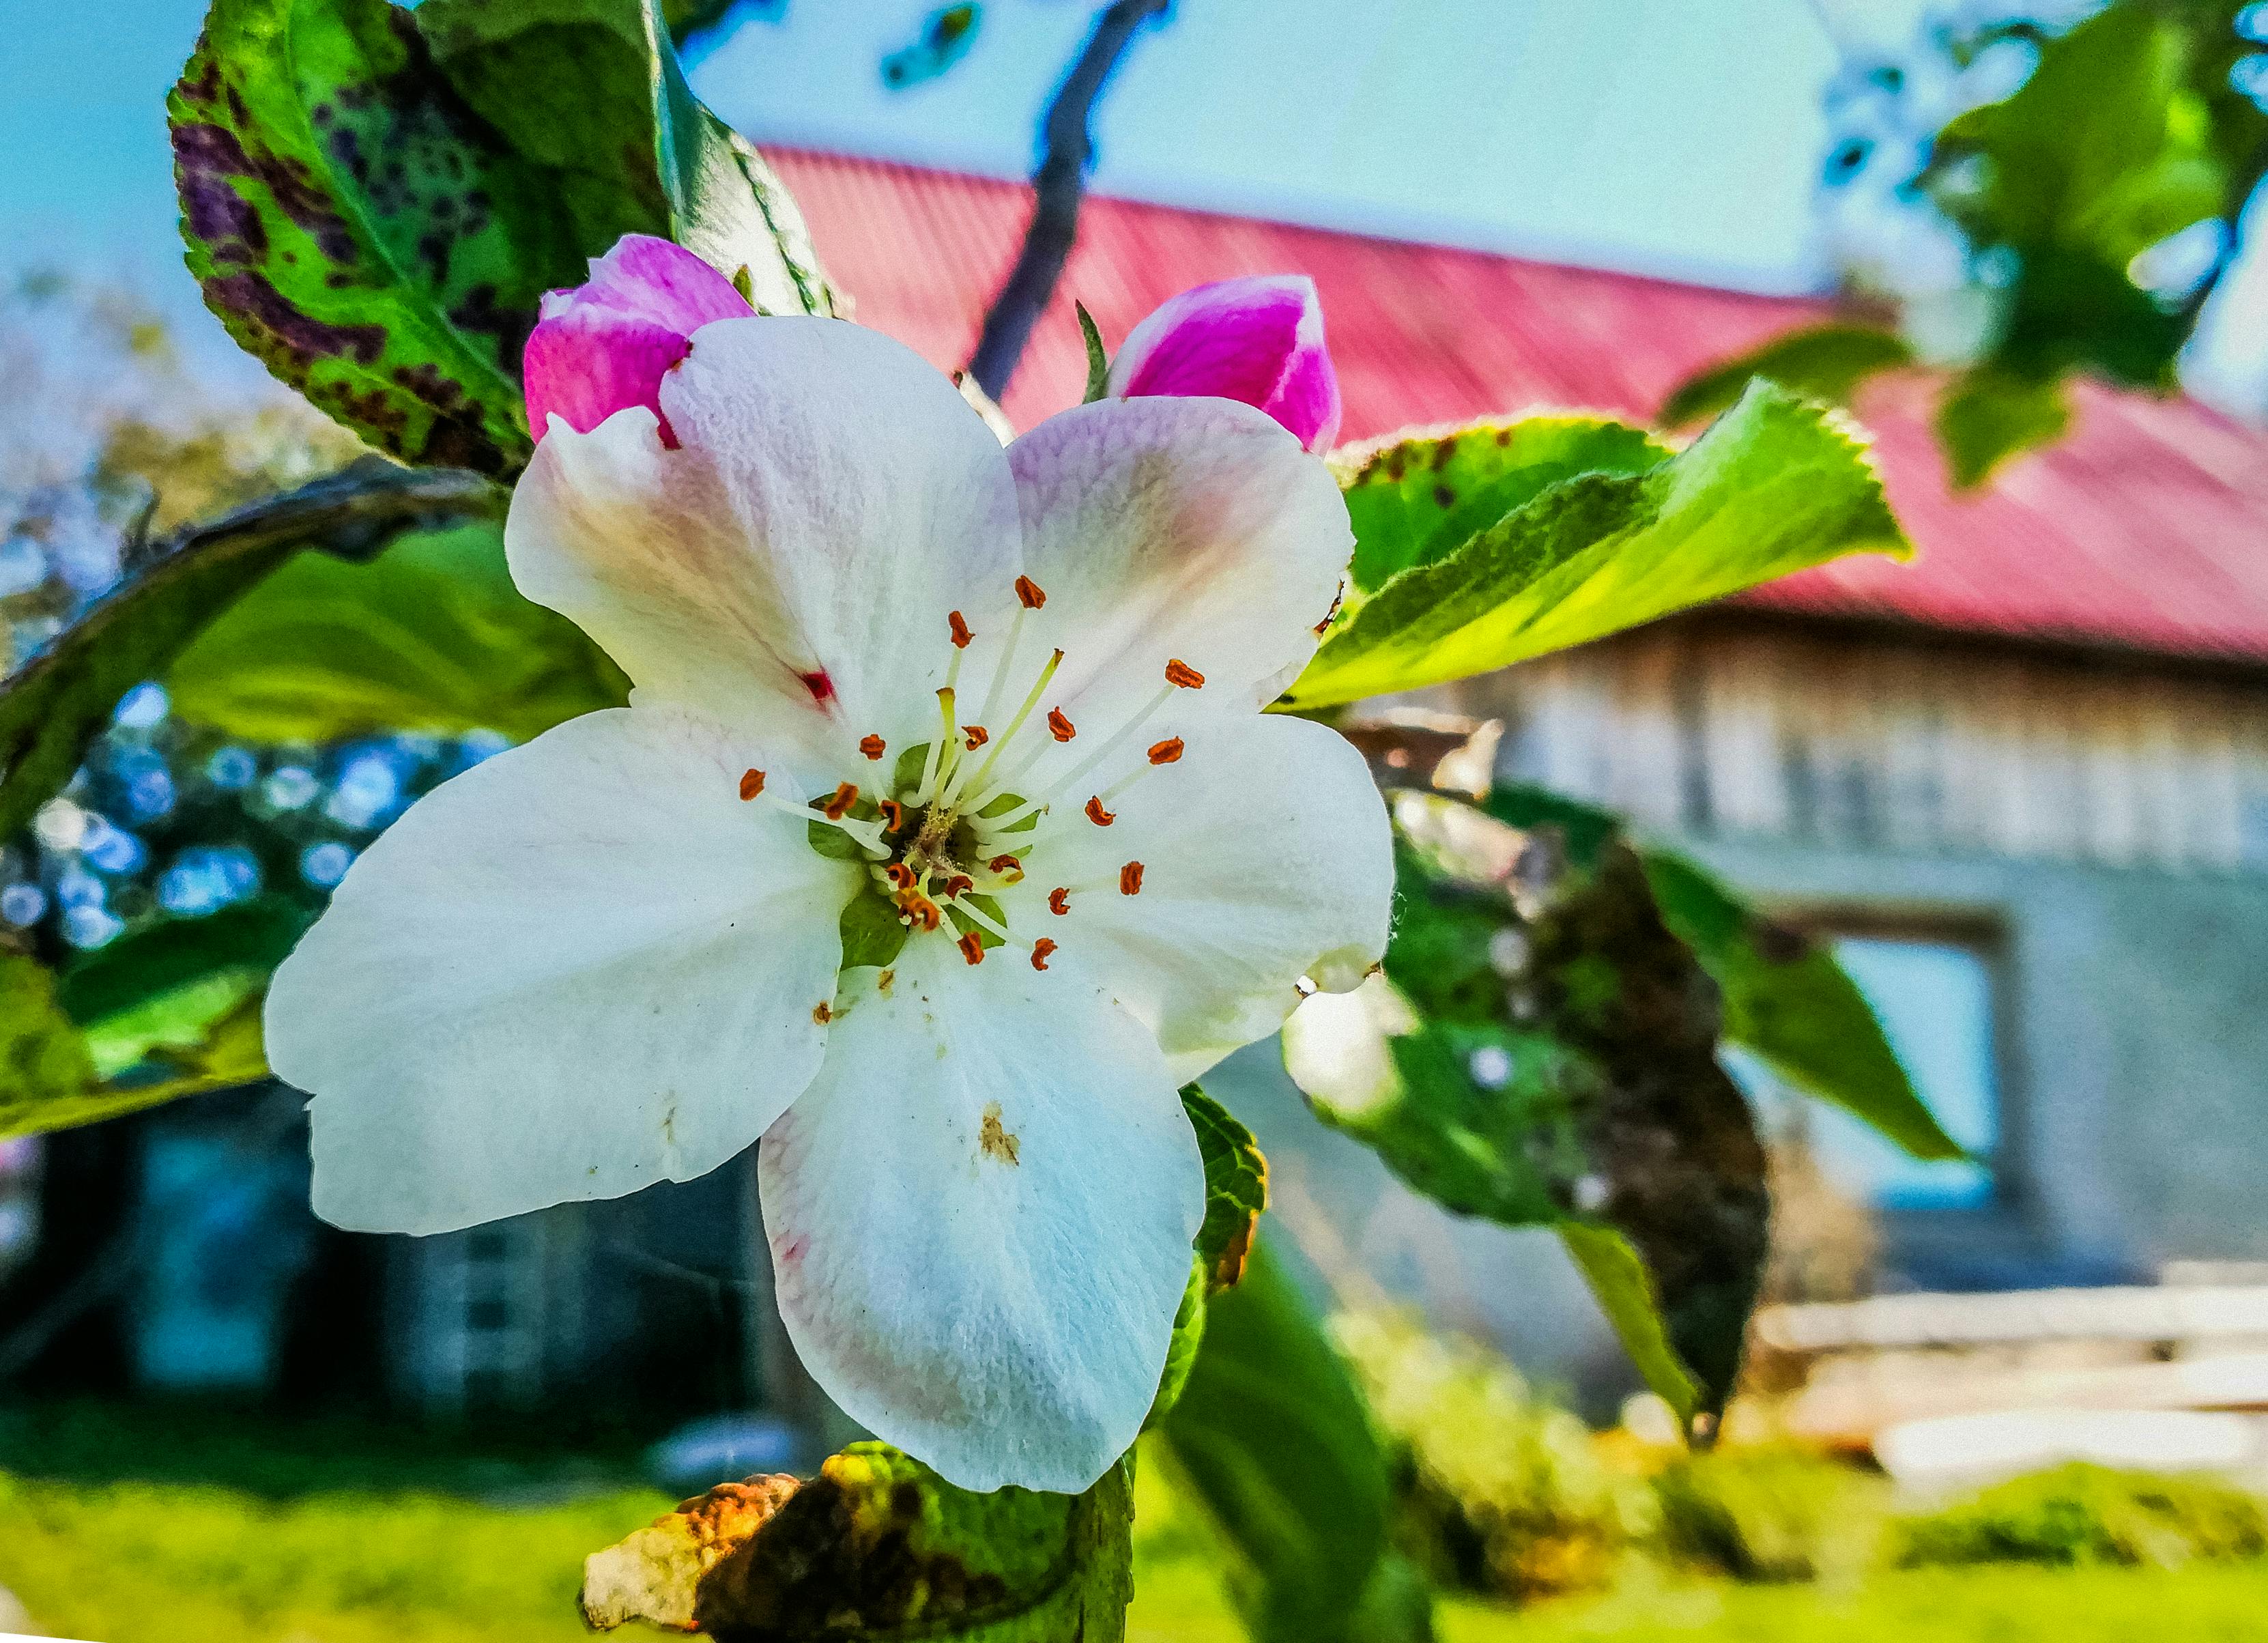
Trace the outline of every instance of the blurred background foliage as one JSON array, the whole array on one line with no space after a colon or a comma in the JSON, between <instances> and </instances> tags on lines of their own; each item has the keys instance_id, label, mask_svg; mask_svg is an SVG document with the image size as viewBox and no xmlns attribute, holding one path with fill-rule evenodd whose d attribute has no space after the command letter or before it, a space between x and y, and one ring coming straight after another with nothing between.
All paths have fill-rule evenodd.
<instances>
[{"instance_id":1,"label":"blurred background foliage","mask_svg":"<svg viewBox=\"0 0 2268 1643\"><path fill-rule=\"evenodd\" d=\"M2070 425L2069 382L2077 376L2159 394L2175 390L2183 351L2238 248L2241 217L2267 167L2268 13L2243 0L2117 0L2098 8L1988 9L1939 21L1904 59L1859 50L1851 54L1834 98L1846 133L1831 153L1827 183L1874 215L1841 241L1847 318L1789 334L1688 379L1663 405L1663 421L1680 424L1715 411L1757 374L1841 403L1876 373L1914 367L1939 379L1935 428L1956 484L1979 485L2010 455L2057 439Z\"/></svg>"}]
</instances>

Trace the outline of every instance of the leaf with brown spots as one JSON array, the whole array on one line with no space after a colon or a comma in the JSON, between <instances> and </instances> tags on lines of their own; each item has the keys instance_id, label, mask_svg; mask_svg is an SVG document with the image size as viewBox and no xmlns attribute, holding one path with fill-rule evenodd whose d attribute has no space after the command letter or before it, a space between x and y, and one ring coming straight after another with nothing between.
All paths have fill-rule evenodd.
<instances>
[{"instance_id":1,"label":"leaf with brown spots","mask_svg":"<svg viewBox=\"0 0 2268 1643\"><path fill-rule=\"evenodd\" d=\"M1427 542L1446 547L1438 557L1394 569L1368 597L1345 610L1278 706L1302 711L1459 679L1565 649L1856 551L1911 555L1859 437L1842 418L1760 382L1690 446L1638 473L1588 470L1555 479L1458 542L1448 510ZM1392 475L1392 453L1375 458ZM1364 488L1358 472L1349 506Z\"/></svg>"},{"instance_id":2,"label":"leaf with brown spots","mask_svg":"<svg viewBox=\"0 0 2268 1643\"><path fill-rule=\"evenodd\" d=\"M1401 571L1436 560L1540 493L1546 486L1582 473L1642 474L1672 454L1645 431L1601 417L1544 414L1402 434L1333 453L1330 460L1340 479L1358 542L1350 569L1355 604Z\"/></svg>"},{"instance_id":3,"label":"leaf with brown spots","mask_svg":"<svg viewBox=\"0 0 2268 1643\"><path fill-rule=\"evenodd\" d=\"M188 262L210 306L239 343L329 415L400 459L510 476L531 451L519 383L519 358L541 291L579 277L584 253L546 188L541 169L519 155L438 75L411 13L384 0L214 0L198 45L168 103Z\"/></svg>"},{"instance_id":4,"label":"leaf with brown spots","mask_svg":"<svg viewBox=\"0 0 2268 1643\"><path fill-rule=\"evenodd\" d=\"M520 154L541 166L580 246L601 251L622 233L636 232L676 239L731 276L746 270L744 294L763 313L831 314L834 301L792 199L759 154L690 94L670 40L648 0L426 0L416 16L438 69L456 92Z\"/></svg>"},{"instance_id":5,"label":"leaf with brown spots","mask_svg":"<svg viewBox=\"0 0 2268 1643\"><path fill-rule=\"evenodd\" d=\"M791 1643L804 1639L942 1639L954 1643L1120 1643L1131 1589L1131 1463L1123 1458L1089 1491L1074 1498L1010 1487L983 1495L959 1489L888 1445L860 1442L831 1457L808 1483L777 1475L720 1486L586 1560L581 1605L588 1625L603 1631L637 1621L681 1632L703 1632L723 1643Z\"/></svg>"},{"instance_id":6,"label":"leaf with brown spots","mask_svg":"<svg viewBox=\"0 0 2268 1643\"><path fill-rule=\"evenodd\" d=\"M1638 858L1616 836L1590 839L1580 856L1557 826L1519 831L1447 798L1406 792L1396 800L1398 916L1381 975L1347 999L1312 1002L1285 1028L1286 1059L1320 1116L1369 1146L1409 1183L1451 1209L1513 1225L1560 1226L1638 1365L1659 1393L1689 1418L1720 1409L1738 1369L1743 1331L1761 1275L1769 1208L1762 1152L1744 1099L1718 1064L1719 991L1690 952L1664 925Z\"/></svg>"},{"instance_id":7,"label":"leaf with brown spots","mask_svg":"<svg viewBox=\"0 0 2268 1643\"><path fill-rule=\"evenodd\" d=\"M1763 915L1685 856L1632 840L1662 920L1717 984L1723 1001L1722 1037L1756 1053L1782 1078L1865 1121L1918 1160L1956 1160L1966 1156L1923 1101L1867 1001L1830 950ZM1590 863L1606 843L1624 834L1613 814L1535 788L1501 784L1483 801L1490 814L1518 829L1557 829L1578 864Z\"/></svg>"}]
</instances>

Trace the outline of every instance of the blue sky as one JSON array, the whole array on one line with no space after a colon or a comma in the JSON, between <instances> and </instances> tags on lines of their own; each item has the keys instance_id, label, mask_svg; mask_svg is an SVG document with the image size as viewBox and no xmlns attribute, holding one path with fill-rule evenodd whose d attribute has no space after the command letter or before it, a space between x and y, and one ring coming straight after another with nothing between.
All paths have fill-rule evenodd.
<instances>
[{"instance_id":1,"label":"blue sky","mask_svg":"<svg viewBox=\"0 0 2268 1643\"><path fill-rule=\"evenodd\" d=\"M1137 43L1102 116L1101 187L1117 192L1776 290L1814 279L1809 206L1822 137L1818 95L1832 55L1808 0L1180 0L1173 23ZM196 33L202 0L107 0L101 6L18 5L0 65L0 264L55 257L119 266L140 280L178 288L162 101ZM1030 166L1034 118L1093 15L1089 0L993 0L973 49L950 76L903 93L882 88L879 60L912 38L929 7L923 0L790 0L782 22L748 21L696 70L703 94L753 136L1019 175Z\"/></svg>"}]
</instances>

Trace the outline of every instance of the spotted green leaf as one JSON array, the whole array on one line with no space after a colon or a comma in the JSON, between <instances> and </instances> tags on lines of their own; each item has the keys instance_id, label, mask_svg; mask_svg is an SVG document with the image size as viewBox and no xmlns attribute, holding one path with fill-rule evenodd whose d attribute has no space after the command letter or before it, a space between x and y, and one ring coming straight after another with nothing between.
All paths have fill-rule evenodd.
<instances>
[{"instance_id":1,"label":"spotted green leaf","mask_svg":"<svg viewBox=\"0 0 2268 1643\"><path fill-rule=\"evenodd\" d=\"M1965 1156L1921 1099L1862 992L1830 951L1800 932L1765 916L1687 856L1632 840L1663 924L1685 945L1716 984L1722 998L1722 1036L1753 1051L1793 1084L1846 1109L1919 1160L1952 1160ZM1604 848L1625 835L1614 814L1531 785L1498 785L1481 801L1488 814L1525 832L1547 828L1578 864L1594 864Z\"/></svg>"},{"instance_id":2,"label":"spotted green leaf","mask_svg":"<svg viewBox=\"0 0 2268 1643\"><path fill-rule=\"evenodd\" d=\"M1397 800L1397 917L1381 974L1351 995L1311 1000L1285 1028L1285 1062L1321 1117L1370 1146L1399 1176L1448 1208L1509 1224L1586 1229L1619 1240L1642 1266L1645 1283L1633 1286L1602 1237L1572 1240L1587 1277L1619 1286L1601 1295L1655 1389L1689 1418L1720 1409L1737 1372L1745 1324L1762 1271L1768 1211L1762 1152L1744 1100L1717 1062L1718 998L1688 949L1666 928L1638 858L1612 835L1579 858L1556 830L1516 831L1447 798L1406 794ZM1650 1324L1627 1315L1641 1300L1650 1304ZM1646 1329L1668 1344L1668 1356L1647 1346Z\"/></svg>"},{"instance_id":3,"label":"spotted green leaf","mask_svg":"<svg viewBox=\"0 0 2268 1643\"><path fill-rule=\"evenodd\" d=\"M1857 550L1910 554L1860 444L1832 414L1760 382L1687 449L1639 474L1587 472L1553 483L1439 558L1396 573L1333 630L1278 706L1308 710L1449 681L1569 647Z\"/></svg>"},{"instance_id":4,"label":"spotted green leaf","mask_svg":"<svg viewBox=\"0 0 2268 1643\"><path fill-rule=\"evenodd\" d=\"M498 130L516 153L538 165L572 223L576 243L593 254L633 231L675 239L740 281L744 295L767 313L833 313L833 301L799 211L781 182L755 150L693 97L666 29L651 0L425 0L416 17L439 71L468 105Z\"/></svg>"},{"instance_id":5,"label":"spotted green leaf","mask_svg":"<svg viewBox=\"0 0 2268 1643\"><path fill-rule=\"evenodd\" d=\"M1346 608L1350 611L1398 572L1438 560L1536 497L1545 487L1583 473L1642 474L1668 458L1671 452L1643 431L1603 418L1553 415L1481 422L1448 431L1401 436L1333 453L1356 538Z\"/></svg>"},{"instance_id":6,"label":"spotted green leaf","mask_svg":"<svg viewBox=\"0 0 2268 1643\"><path fill-rule=\"evenodd\" d=\"M857 1443L828 1460L807 1483L783 1475L721 1485L586 1560L581 1603L587 1624L602 1631L637 1622L744 1643L848 1639L968 1643L1120 1643L1131 1591L1131 1462L1122 1459L1088 1492L1073 1497L1010 1487L983 1495L959 1489L887 1444Z\"/></svg>"},{"instance_id":7,"label":"spotted green leaf","mask_svg":"<svg viewBox=\"0 0 2268 1643\"><path fill-rule=\"evenodd\" d=\"M584 255L540 168L516 152L437 75L412 13L385 0L214 0L200 41L168 103L188 261L209 304L239 343L333 417L401 460L510 475L530 453L516 365L541 291L578 277Z\"/></svg>"}]
</instances>

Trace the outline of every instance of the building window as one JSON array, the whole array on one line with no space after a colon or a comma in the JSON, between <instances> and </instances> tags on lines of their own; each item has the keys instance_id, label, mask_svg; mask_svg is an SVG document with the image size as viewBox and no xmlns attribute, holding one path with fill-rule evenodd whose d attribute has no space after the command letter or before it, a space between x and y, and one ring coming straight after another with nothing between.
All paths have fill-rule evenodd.
<instances>
[{"instance_id":1,"label":"building window","mask_svg":"<svg viewBox=\"0 0 2268 1643\"><path fill-rule=\"evenodd\" d=\"M1830 1180L1859 1200L1890 1212L1975 1210L1992 1206L1999 1194L1993 1163L2003 1136L1995 1058L1994 988L1990 959L1977 947L1955 941L1868 935L1830 937L1837 957L1871 1005L1918 1091L1946 1131L1979 1161L1918 1161L1843 1109L1800 1095L1745 1052L1728 1050L1727 1063L1755 1103L1767 1136L1800 1133Z\"/></svg>"}]
</instances>

